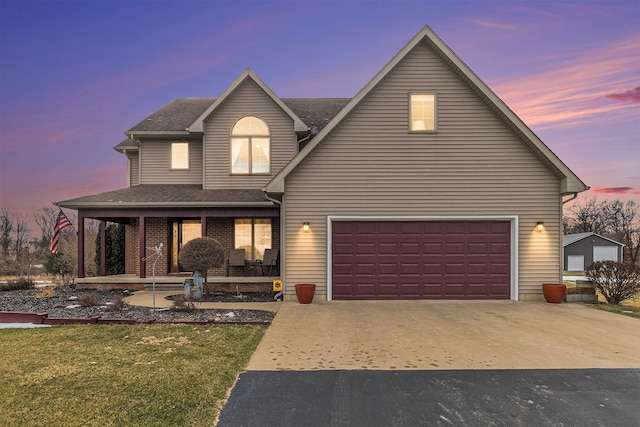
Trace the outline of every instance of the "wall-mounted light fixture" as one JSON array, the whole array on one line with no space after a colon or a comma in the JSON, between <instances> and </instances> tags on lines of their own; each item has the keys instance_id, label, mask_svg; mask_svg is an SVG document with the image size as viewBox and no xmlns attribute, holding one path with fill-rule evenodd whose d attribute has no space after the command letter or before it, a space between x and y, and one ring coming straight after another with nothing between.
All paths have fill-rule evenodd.
<instances>
[{"instance_id":1,"label":"wall-mounted light fixture","mask_svg":"<svg viewBox=\"0 0 640 427\"><path fill-rule=\"evenodd\" d=\"M536 225L536 231L538 232L542 232L544 229L544 222L542 221L538 221Z\"/></svg>"},{"instance_id":2,"label":"wall-mounted light fixture","mask_svg":"<svg viewBox=\"0 0 640 427\"><path fill-rule=\"evenodd\" d=\"M304 232L308 232L310 230L310 226L309 222L305 222L307 221L303 222L303 230Z\"/></svg>"}]
</instances>

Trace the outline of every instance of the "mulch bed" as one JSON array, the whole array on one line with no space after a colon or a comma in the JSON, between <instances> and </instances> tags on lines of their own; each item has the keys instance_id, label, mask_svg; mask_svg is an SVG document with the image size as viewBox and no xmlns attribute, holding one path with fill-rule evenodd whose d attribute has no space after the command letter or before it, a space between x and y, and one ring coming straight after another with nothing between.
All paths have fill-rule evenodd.
<instances>
[{"instance_id":1,"label":"mulch bed","mask_svg":"<svg viewBox=\"0 0 640 427\"><path fill-rule=\"evenodd\" d=\"M46 313L49 319L102 319L103 323L105 319L146 323L201 323L261 324L270 323L274 316L273 312L261 310L233 309L197 309L197 303L193 304L194 309L185 310L163 309L154 310L149 307L134 306L122 302L122 298L126 296L128 291L118 290L105 291L85 290L74 290L68 291L56 290L54 296L42 297L42 290L21 290L15 291L0 292L0 312L41 313ZM238 298L235 294L223 295L208 295L203 301L238 302L248 302L273 301L273 294L256 295L249 299ZM96 305L84 306L87 300L92 300Z\"/></svg>"}]
</instances>

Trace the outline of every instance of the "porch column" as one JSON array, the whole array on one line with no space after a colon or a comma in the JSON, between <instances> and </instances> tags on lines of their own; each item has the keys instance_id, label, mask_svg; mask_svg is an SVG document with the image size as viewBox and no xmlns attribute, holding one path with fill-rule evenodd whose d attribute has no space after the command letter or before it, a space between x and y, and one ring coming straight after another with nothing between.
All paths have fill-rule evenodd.
<instances>
[{"instance_id":1,"label":"porch column","mask_svg":"<svg viewBox=\"0 0 640 427\"><path fill-rule=\"evenodd\" d=\"M78 258L77 263L77 278L85 278L84 270L85 272L84 257L84 214L79 209L78 214L77 239Z\"/></svg>"},{"instance_id":2,"label":"porch column","mask_svg":"<svg viewBox=\"0 0 640 427\"><path fill-rule=\"evenodd\" d=\"M140 278L146 278L146 236L145 217L140 215L139 220L139 245L140 267Z\"/></svg>"},{"instance_id":3,"label":"porch column","mask_svg":"<svg viewBox=\"0 0 640 427\"><path fill-rule=\"evenodd\" d=\"M100 221L100 260L101 264L100 273L101 276L107 276L107 261L106 252L107 254L106 245L106 221Z\"/></svg>"},{"instance_id":4,"label":"porch column","mask_svg":"<svg viewBox=\"0 0 640 427\"><path fill-rule=\"evenodd\" d=\"M201 218L201 235L202 237L206 237L207 235L207 217L204 215L202 215Z\"/></svg>"}]
</instances>

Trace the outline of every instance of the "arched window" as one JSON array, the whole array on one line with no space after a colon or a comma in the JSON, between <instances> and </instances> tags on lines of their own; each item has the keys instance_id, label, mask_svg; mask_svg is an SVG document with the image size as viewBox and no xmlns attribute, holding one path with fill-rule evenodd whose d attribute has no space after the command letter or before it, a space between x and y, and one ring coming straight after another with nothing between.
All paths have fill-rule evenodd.
<instances>
[{"instance_id":1,"label":"arched window","mask_svg":"<svg viewBox=\"0 0 640 427\"><path fill-rule=\"evenodd\" d=\"M231 172L234 174L264 174L270 172L270 133L267 124L262 120L253 116L247 116L237 121L231 132Z\"/></svg>"}]
</instances>

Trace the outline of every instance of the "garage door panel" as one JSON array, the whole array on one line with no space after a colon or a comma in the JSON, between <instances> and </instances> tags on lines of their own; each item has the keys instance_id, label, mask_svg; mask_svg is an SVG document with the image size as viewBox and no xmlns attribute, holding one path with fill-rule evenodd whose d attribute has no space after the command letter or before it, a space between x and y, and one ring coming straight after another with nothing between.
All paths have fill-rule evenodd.
<instances>
[{"instance_id":1,"label":"garage door panel","mask_svg":"<svg viewBox=\"0 0 640 427\"><path fill-rule=\"evenodd\" d=\"M510 298L510 252L511 246L510 223L506 221L357 221L353 222L333 222L339 225L339 235L333 242L333 296L337 299L414 299L418 298L437 299L495 299Z\"/></svg>"},{"instance_id":2,"label":"garage door panel","mask_svg":"<svg viewBox=\"0 0 640 427\"><path fill-rule=\"evenodd\" d=\"M400 255L405 256L421 256L421 246L420 242L408 242L404 241L399 244L399 251Z\"/></svg>"},{"instance_id":3,"label":"garage door panel","mask_svg":"<svg viewBox=\"0 0 640 427\"><path fill-rule=\"evenodd\" d=\"M396 276L401 273L400 272L399 264L397 263L378 263L377 274L379 276Z\"/></svg>"},{"instance_id":4,"label":"garage door panel","mask_svg":"<svg viewBox=\"0 0 640 427\"><path fill-rule=\"evenodd\" d=\"M375 277L376 273L376 264L374 263L359 263L355 264L355 269L356 275L361 276L370 276Z\"/></svg>"},{"instance_id":5,"label":"garage door panel","mask_svg":"<svg viewBox=\"0 0 640 427\"><path fill-rule=\"evenodd\" d=\"M372 243L367 243L357 242L352 246L354 253L353 251L354 256L356 253L358 256L369 255L374 256L376 253L376 245Z\"/></svg>"},{"instance_id":6,"label":"garage door panel","mask_svg":"<svg viewBox=\"0 0 640 427\"><path fill-rule=\"evenodd\" d=\"M443 252L443 244L438 242L427 242L422 244L422 251L423 255L430 255L428 254L441 255Z\"/></svg>"},{"instance_id":7,"label":"garage door panel","mask_svg":"<svg viewBox=\"0 0 640 427\"><path fill-rule=\"evenodd\" d=\"M489 246L487 242L483 241L484 242L469 242L467 246L469 255L480 254L486 255L487 254L489 250Z\"/></svg>"},{"instance_id":8,"label":"garage door panel","mask_svg":"<svg viewBox=\"0 0 640 427\"><path fill-rule=\"evenodd\" d=\"M400 272L403 277L411 276L415 276L419 277L422 276L422 272L420 267L421 267L419 263L401 263L400 266Z\"/></svg>"},{"instance_id":9,"label":"garage door panel","mask_svg":"<svg viewBox=\"0 0 640 427\"><path fill-rule=\"evenodd\" d=\"M444 252L446 255L453 254L465 254L465 244L461 242L456 242L454 243L446 243L444 248Z\"/></svg>"},{"instance_id":10,"label":"garage door panel","mask_svg":"<svg viewBox=\"0 0 640 427\"><path fill-rule=\"evenodd\" d=\"M399 254L398 247L399 247L398 243L390 243L382 242L377 245L377 249L376 253L379 255L397 255Z\"/></svg>"}]
</instances>

